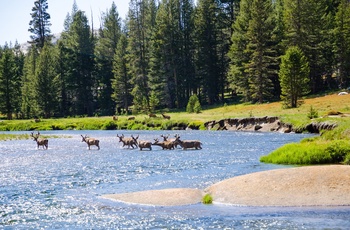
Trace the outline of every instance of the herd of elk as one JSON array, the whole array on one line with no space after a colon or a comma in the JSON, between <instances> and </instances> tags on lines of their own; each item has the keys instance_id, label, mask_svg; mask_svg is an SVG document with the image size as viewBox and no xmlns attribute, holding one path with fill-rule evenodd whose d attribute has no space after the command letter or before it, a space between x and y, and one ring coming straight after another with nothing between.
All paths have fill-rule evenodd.
<instances>
[{"instance_id":1,"label":"herd of elk","mask_svg":"<svg viewBox=\"0 0 350 230\"><path fill-rule=\"evenodd\" d=\"M46 149L48 149L48 139L44 139L40 138L39 139L40 133L39 131L35 136L33 131L32 133L31 131L31 137L33 137L33 140L36 141L38 150L40 145L41 146Z\"/></svg>"},{"instance_id":2,"label":"herd of elk","mask_svg":"<svg viewBox=\"0 0 350 230\"><path fill-rule=\"evenodd\" d=\"M147 149L152 150L152 145L160 146L164 150L172 150L176 148L179 144L183 150L190 149L202 149L201 145L203 144L197 140L180 140L180 137L177 133L173 138L169 139L169 135L165 136L166 135L161 135L164 141L159 141L159 139L155 138L153 144L151 141L143 140L138 140L139 136L134 137L132 134L131 137L125 137L123 133L120 137L117 133L118 141L123 143L123 147L126 146L133 149L139 147L140 150ZM40 132L35 135L32 131L31 136L37 144L38 150L40 146L43 146L43 149L48 149L48 139L39 138ZM98 150L100 149L100 140L93 138L89 138L86 134L85 136L81 135L82 139L82 142L86 142L90 151L90 146L94 145L97 146Z\"/></svg>"}]
</instances>

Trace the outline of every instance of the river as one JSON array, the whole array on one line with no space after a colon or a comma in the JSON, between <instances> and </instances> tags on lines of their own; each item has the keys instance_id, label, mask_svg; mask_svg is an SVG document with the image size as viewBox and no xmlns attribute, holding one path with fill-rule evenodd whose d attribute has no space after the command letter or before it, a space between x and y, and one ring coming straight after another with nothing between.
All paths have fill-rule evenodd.
<instances>
[{"instance_id":1,"label":"river","mask_svg":"<svg viewBox=\"0 0 350 230\"><path fill-rule=\"evenodd\" d=\"M194 188L203 189L219 181L240 175L261 171L289 167L293 166L278 165L259 163L260 157L287 143L298 142L309 134L291 134L248 132L218 131L137 131L118 130L116 131L41 131L42 135L57 135L61 138L50 138L48 150L36 149L36 143L31 140L0 141L0 229L244 229L350 229L350 207L255 207L224 205L206 205L200 204L170 207L127 204L100 198L103 194L120 193L172 188ZM184 139L199 139L203 144L203 150L163 150L158 146L153 146L153 151L123 148L116 135L139 135L140 140L153 140L163 134L172 136L177 133ZM100 151L94 145L88 151L86 143L81 142L81 134L100 139Z\"/></svg>"}]
</instances>

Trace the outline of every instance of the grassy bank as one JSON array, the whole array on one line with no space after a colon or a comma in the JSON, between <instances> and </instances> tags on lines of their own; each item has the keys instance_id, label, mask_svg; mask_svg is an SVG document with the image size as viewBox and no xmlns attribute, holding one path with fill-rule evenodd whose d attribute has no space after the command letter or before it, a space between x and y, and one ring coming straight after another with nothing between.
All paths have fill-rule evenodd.
<instances>
[{"instance_id":1,"label":"grassy bank","mask_svg":"<svg viewBox=\"0 0 350 230\"><path fill-rule=\"evenodd\" d=\"M334 118L327 117L328 114L335 112L350 113L350 95L344 95L340 96L334 94L330 95L322 96L306 99L304 104L298 108L288 109L282 109L281 103L277 102L261 104L236 104L213 107L203 107L202 113L171 112L166 114L171 116L171 120L164 120L158 112L156 118L150 118L145 114L134 115L136 120L128 120L128 116L119 116L117 121L113 120L112 117L95 117L73 118L47 119L41 119L39 123L32 120L2 120L0 123L0 131L46 130L103 130L126 129L140 130L141 129L166 130L174 127L193 126L194 128L203 129L203 124L208 121L225 119L226 118L236 118L251 117L276 116L280 117L283 122L290 123L295 127L302 126L311 122L308 116L311 107L316 111L320 117L325 117L316 120L329 120Z\"/></svg>"},{"instance_id":2,"label":"grassy bank","mask_svg":"<svg viewBox=\"0 0 350 230\"><path fill-rule=\"evenodd\" d=\"M260 161L267 163L284 164L300 165L323 164L350 164L350 118L339 118L337 121L338 127L330 131L323 131L320 136L318 136L311 138L307 138L298 143L291 143L283 146L267 155L260 158Z\"/></svg>"}]
</instances>

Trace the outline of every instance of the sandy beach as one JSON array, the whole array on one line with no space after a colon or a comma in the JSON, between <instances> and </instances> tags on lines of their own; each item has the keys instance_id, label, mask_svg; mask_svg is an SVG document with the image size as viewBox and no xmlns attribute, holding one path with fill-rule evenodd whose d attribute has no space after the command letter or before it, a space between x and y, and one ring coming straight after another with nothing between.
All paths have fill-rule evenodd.
<instances>
[{"instance_id":1,"label":"sandy beach","mask_svg":"<svg viewBox=\"0 0 350 230\"><path fill-rule=\"evenodd\" d=\"M323 166L309 166L272 170L254 173L231 178L212 185L204 190L183 188L134 192L135 193L112 194L104 195L101 197L127 203L147 205L170 206L187 205L201 202L202 197L209 192L213 198L213 204L221 204L251 206L346 206L350 205L350 166L340 165L327 165Z\"/></svg>"}]
</instances>

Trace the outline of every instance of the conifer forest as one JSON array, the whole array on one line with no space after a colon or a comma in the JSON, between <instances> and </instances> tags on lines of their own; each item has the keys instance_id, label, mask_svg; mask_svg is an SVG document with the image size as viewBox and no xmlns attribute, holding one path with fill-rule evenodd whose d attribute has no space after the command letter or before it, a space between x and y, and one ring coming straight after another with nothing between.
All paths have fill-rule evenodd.
<instances>
[{"instance_id":1,"label":"conifer forest","mask_svg":"<svg viewBox=\"0 0 350 230\"><path fill-rule=\"evenodd\" d=\"M308 94L317 94L330 90L347 90L350 85L350 0L141 0L130 0L128 14L123 21L119 15L115 2L101 15L101 25L97 28L75 2L63 23L64 29L55 40L50 30L51 23L48 11L50 6L47 0L35 0L30 14L32 19L28 22L28 29L31 34L29 48L25 50L17 43L6 43L0 47L0 113L6 119L18 119L85 116L108 116L127 113L147 113L158 111L185 110L190 97L195 94L202 105L222 105L232 98L237 97L243 102L255 103L282 100L287 108L299 106L299 99Z\"/></svg>"}]
</instances>

